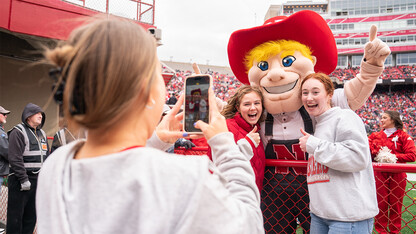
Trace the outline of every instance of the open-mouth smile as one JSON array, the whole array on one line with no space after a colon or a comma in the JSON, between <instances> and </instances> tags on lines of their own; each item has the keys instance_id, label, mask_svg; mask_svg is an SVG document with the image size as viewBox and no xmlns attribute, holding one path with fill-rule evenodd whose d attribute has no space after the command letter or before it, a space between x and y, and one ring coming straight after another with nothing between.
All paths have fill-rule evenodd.
<instances>
[{"instance_id":1,"label":"open-mouth smile","mask_svg":"<svg viewBox=\"0 0 416 234\"><path fill-rule=\"evenodd\" d=\"M297 79L296 81L280 86L267 87L263 87L263 88L267 93L274 94L281 94L289 91L293 89L296 85L298 81Z\"/></svg>"},{"instance_id":2,"label":"open-mouth smile","mask_svg":"<svg viewBox=\"0 0 416 234\"><path fill-rule=\"evenodd\" d=\"M307 104L307 107L311 109L318 107L318 104Z\"/></svg>"}]
</instances>

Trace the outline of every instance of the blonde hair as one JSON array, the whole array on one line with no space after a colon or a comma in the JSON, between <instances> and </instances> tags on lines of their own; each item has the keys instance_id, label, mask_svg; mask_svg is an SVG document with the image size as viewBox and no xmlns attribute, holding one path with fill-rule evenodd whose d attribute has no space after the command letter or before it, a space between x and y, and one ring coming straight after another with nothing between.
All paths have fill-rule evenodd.
<instances>
[{"instance_id":1,"label":"blonde hair","mask_svg":"<svg viewBox=\"0 0 416 234\"><path fill-rule=\"evenodd\" d=\"M227 119L233 118L238 111L237 108L239 107L244 96L249 93L254 92L261 98L262 110L263 112L264 110L264 101L263 96L260 89L258 87L248 86L244 85L237 89L237 90L233 96L228 100L227 104L221 112L222 115ZM262 114L258 122L260 122L264 121L265 117L263 113L260 114Z\"/></svg>"},{"instance_id":2,"label":"blonde hair","mask_svg":"<svg viewBox=\"0 0 416 234\"><path fill-rule=\"evenodd\" d=\"M55 49L46 51L45 56L51 63L62 68L62 74L60 81L66 82L64 93L63 105L65 117L88 129L93 129L111 126L123 117L137 100L143 100L135 107L139 110L144 108L150 94L150 90L157 73L158 60L156 54L156 44L154 38L136 23L126 20L111 18L95 18L93 21L74 30L67 41ZM80 113L73 112L74 106L83 109Z\"/></svg>"},{"instance_id":3,"label":"blonde hair","mask_svg":"<svg viewBox=\"0 0 416 234\"><path fill-rule=\"evenodd\" d=\"M289 55L294 55L295 51L299 51L304 56L312 61L312 54L311 49L307 46L296 41L292 40L279 40L277 41L269 41L259 45L254 48L248 52L245 58L245 62L246 70L249 71L252 66L254 61L258 62L267 60L271 57L276 55L282 52L281 58L283 58Z\"/></svg>"}]
</instances>

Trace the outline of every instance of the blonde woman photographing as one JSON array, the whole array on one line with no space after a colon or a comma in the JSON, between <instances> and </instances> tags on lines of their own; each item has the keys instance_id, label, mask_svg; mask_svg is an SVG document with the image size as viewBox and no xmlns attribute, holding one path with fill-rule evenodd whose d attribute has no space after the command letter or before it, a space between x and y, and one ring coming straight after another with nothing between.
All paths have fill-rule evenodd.
<instances>
[{"instance_id":1,"label":"blonde woman photographing","mask_svg":"<svg viewBox=\"0 0 416 234\"><path fill-rule=\"evenodd\" d=\"M37 202L38 212L38 233L45 233L236 233L264 233L261 211L259 207L260 198L250 163L235 144L232 133L228 132L225 120L216 109L215 98L210 88L209 98L210 124L199 121L194 125L202 130L213 151L213 163L206 157L174 156L163 151L169 147L180 137L187 137L186 133L180 132L182 116L177 114L183 102L183 96L159 124L166 91L160 69L154 38L133 21L109 19L99 19L73 31L66 43L46 53L47 60L63 69L61 79L65 82L64 101L65 114L68 119L89 130L87 140L79 140L58 148L46 162L39 178Z\"/></svg>"}]
</instances>

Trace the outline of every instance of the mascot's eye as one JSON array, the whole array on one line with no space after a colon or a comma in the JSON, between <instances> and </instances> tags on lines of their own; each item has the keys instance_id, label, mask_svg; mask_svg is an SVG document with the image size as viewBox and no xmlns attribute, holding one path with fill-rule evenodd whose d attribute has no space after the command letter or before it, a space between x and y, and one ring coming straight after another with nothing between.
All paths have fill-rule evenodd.
<instances>
[{"instance_id":1,"label":"mascot's eye","mask_svg":"<svg viewBox=\"0 0 416 234\"><path fill-rule=\"evenodd\" d=\"M263 71L268 70L269 67L268 62L264 61L262 61L258 63L257 66L259 68Z\"/></svg>"},{"instance_id":2,"label":"mascot's eye","mask_svg":"<svg viewBox=\"0 0 416 234\"><path fill-rule=\"evenodd\" d=\"M288 67L291 66L296 59L294 56L288 56L284 58L283 57L282 63L284 67Z\"/></svg>"}]
</instances>

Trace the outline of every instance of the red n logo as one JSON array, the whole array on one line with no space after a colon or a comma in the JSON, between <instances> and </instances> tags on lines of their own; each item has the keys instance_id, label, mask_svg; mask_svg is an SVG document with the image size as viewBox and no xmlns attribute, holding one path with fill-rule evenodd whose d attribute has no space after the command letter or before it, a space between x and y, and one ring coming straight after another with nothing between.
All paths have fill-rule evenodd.
<instances>
[{"instance_id":1,"label":"red n logo","mask_svg":"<svg viewBox=\"0 0 416 234\"><path fill-rule=\"evenodd\" d=\"M306 160L306 154L301 149L299 143L295 143L297 144L292 144L292 151L288 151L290 150L283 144L273 144L273 149L276 155L277 160L278 159L285 160ZM275 173L284 174L288 174L289 172L289 168L287 167L275 167ZM305 168L301 168L293 167L294 171L296 175L306 175L307 169Z\"/></svg>"}]
</instances>

